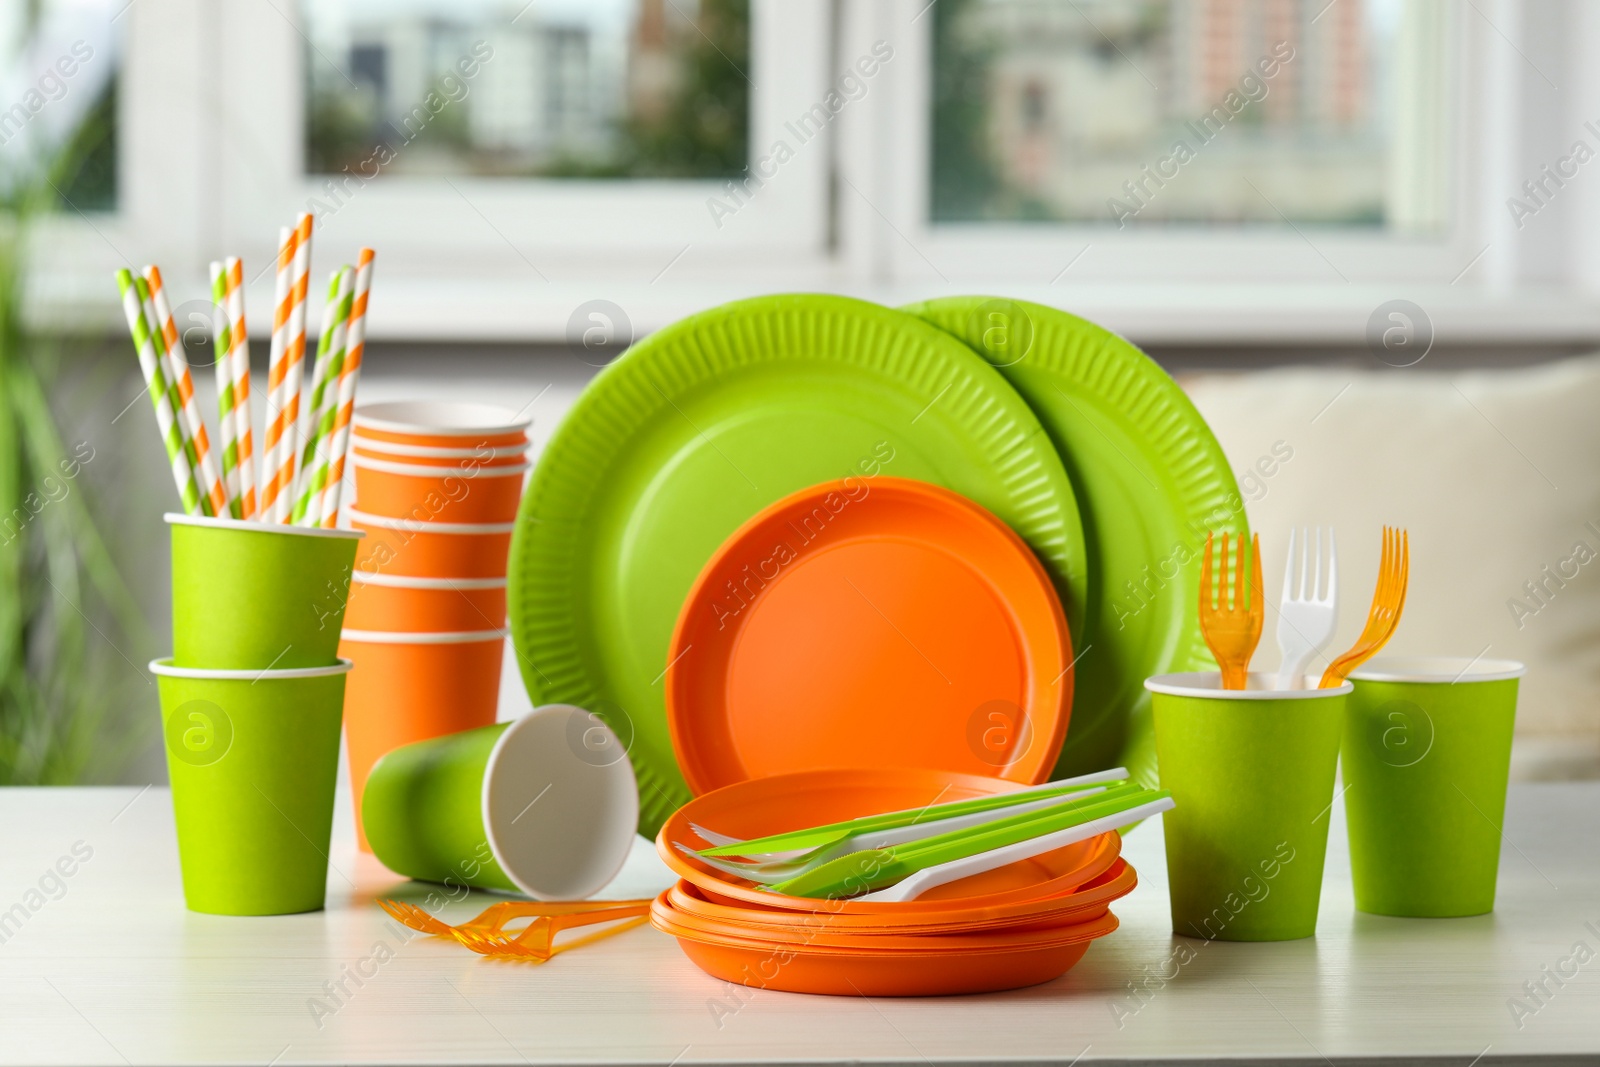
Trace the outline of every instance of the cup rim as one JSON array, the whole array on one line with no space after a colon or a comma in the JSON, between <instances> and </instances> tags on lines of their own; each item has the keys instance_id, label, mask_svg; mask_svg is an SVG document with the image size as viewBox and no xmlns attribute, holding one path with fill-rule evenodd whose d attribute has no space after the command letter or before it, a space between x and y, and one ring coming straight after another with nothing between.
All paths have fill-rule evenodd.
<instances>
[{"instance_id":1,"label":"cup rim","mask_svg":"<svg viewBox=\"0 0 1600 1067\"><path fill-rule=\"evenodd\" d=\"M526 430L532 423L532 417L521 418L518 413L499 406L467 401L400 400L368 403L354 408L352 421L355 428L368 427L386 432L434 436L462 436L508 434ZM438 423L425 421L429 412L437 412L450 422Z\"/></svg>"},{"instance_id":2,"label":"cup rim","mask_svg":"<svg viewBox=\"0 0 1600 1067\"><path fill-rule=\"evenodd\" d=\"M163 517L167 523L175 525L191 525L263 533L293 534L306 536L357 539L365 536L365 532L343 528L306 527L294 524L261 522L260 521L200 516L168 512Z\"/></svg>"},{"instance_id":3,"label":"cup rim","mask_svg":"<svg viewBox=\"0 0 1600 1067\"><path fill-rule=\"evenodd\" d=\"M1526 672L1526 665L1520 661L1508 659L1486 659L1479 657L1433 656L1392 656L1375 658L1351 673L1349 678L1359 681L1440 684L1471 683L1520 679Z\"/></svg>"},{"instance_id":4,"label":"cup rim","mask_svg":"<svg viewBox=\"0 0 1600 1067\"><path fill-rule=\"evenodd\" d=\"M526 453L531 446L527 443L516 445L497 445L484 448L460 448L411 444L366 437L356 432L352 437L352 447L402 456L430 458L502 458Z\"/></svg>"},{"instance_id":5,"label":"cup rim","mask_svg":"<svg viewBox=\"0 0 1600 1067\"><path fill-rule=\"evenodd\" d=\"M508 626L494 629L463 631L424 631L418 632L357 630L343 629L340 641L366 644L399 644L436 645L486 643L503 640L510 634Z\"/></svg>"},{"instance_id":6,"label":"cup rim","mask_svg":"<svg viewBox=\"0 0 1600 1067\"><path fill-rule=\"evenodd\" d=\"M147 666L150 671L159 676L197 679L271 681L320 677L348 673L354 666L352 659L338 658L335 664L315 667L264 669L223 669L178 667L172 664L170 656L151 660Z\"/></svg>"},{"instance_id":7,"label":"cup rim","mask_svg":"<svg viewBox=\"0 0 1600 1067\"><path fill-rule=\"evenodd\" d=\"M412 464L371 458L353 452L349 460L354 467L402 476L438 478L453 476L468 479L484 477L497 478L523 474L532 469L531 460L521 463L496 466L487 465L474 468L470 473L455 467Z\"/></svg>"},{"instance_id":8,"label":"cup rim","mask_svg":"<svg viewBox=\"0 0 1600 1067\"><path fill-rule=\"evenodd\" d=\"M458 523L423 521L404 518L375 515L350 507L345 510L351 521L379 528L401 530L409 533L470 534L498 534L514 532L516 525L515 521L500 523Z\"/></svg>"},{"instance_id":9,"label":"cup rim","mask_svg":"<svg viewBox=\"0 0 1600 1067\"><path fill-rule=\"evenodd\" d=\"M356 567L351 576L353 582L397 588L456 591L506 588L509 580L505 577L475 578L423 577L368 572Z\"/></svg>"},{"instance_id":10,"label":"cup rim","mask_svg":"<svg viewBox=\"0 0 1600 1067\"><path fill-rule=\"evenodd\" d=\"M1167 695L1207 699L1256 701L1317 699L1348 694L1353 691L1353 686L1348 679L1338 687L1327 689L1286 690L1267 688L1276 678L1275 674L1267 672L1250 672L1246 684L1253 687L1242 690L1225 690L1220 688L1221 671L1175 672L1145 679L1144 686L1149 692Z\"/></svg>"},{"instance_id":11,"label":"cup rim","mask_svg":"<svg viewBox=\"0 0 1600 1067\"><path fill-rule=\"evenodd\" d=\"M496 861L509 880L523 892L536 899L550 899L549 894L522 877L522 871L513 869L512 854L496 831L496 823L490 805L490 785L497 765L517 734L539 719L553 715L590 714L577 705L556 703L540 705L512 720L496 741L485 762L480 800L480 812L487 842ZM633 771L630 757L625 753L617 762L626 772L630 787L619 791L619 796L631 801L633 811L624 821L631 827L636 825L638 817L637 778ZM631 833L629 847L621 849L615 866L592 892L611 882L625 865L632 850Z\"/></svg>"}]
</instances>

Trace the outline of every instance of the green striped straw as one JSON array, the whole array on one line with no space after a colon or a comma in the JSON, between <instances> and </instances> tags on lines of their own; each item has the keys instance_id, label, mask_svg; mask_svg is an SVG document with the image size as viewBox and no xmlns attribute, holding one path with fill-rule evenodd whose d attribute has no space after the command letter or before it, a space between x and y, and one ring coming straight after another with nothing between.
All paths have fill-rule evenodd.
<instances>
[{"instance_id":1,"label":"green striped straw","mask_svg":"<svg viewBox=\"0 0 1600 1067\"><path fill-rule=\"evenodd\" d=\"M319 342L309 406L310 422L302 455L302 490L296 498L291 520L295 524L315 526L320 524L320 508L313 508L312 503L319 501L329 472L328 447L336 414L334 401L337 391L328 387L337 382L344 361L347 326L353 298L353 269L346 265L331 273L322 333Z\"/></svg>"},{"instance_id":2,"label":"green striped straw","mask_svg":"<svg viewBox=\"0 0 1600 1067\"><path fill-rule=\"evenodd\" d=\"M145 307L149 302L148 290L143 279L135 277L131 271L123 268L115 274L128 326L152 403L158 428L165 444L172 473L186 513L190 515L200 515L200 492L193 473L193 467L172 402L172 394L158 357L151 325Z\"/></svg>"},{"instance_id":3,"label":"green striped straw","mask_svg":"<svg viewBox=\"0 0 1600 1067\"><path fill-rule=\"evenodd\" d=\"M164 347L159 329L160 318L156 313L146 278L135 276L134 283L138 292L145 319L149 327L152 342L156 344L157 365L161 370L161 381L164 386L167 404L173 412L181 412L183 406L174 371L164 354ZM200 470L195 444L185 423L180 419L176 422L184 454L192 477ZM198 514L208 517L212 515L209 497L202 491L200 495Z\"/></svg>"},{"instance_id":4,"label":"green striped straw","mask_svg":"<svg viewBox=\"0 0 1600 1067\"><path fill-rule=\"evenodd\" d=\"M214 362L218 391L222 475L227 489L229 510L232 519L242 518L238 448L236 437L235 397L231 371L231 330L225 305L226 279L223 263L214 260L209 266L214 309Z\"/></svg>"}]
</instances>

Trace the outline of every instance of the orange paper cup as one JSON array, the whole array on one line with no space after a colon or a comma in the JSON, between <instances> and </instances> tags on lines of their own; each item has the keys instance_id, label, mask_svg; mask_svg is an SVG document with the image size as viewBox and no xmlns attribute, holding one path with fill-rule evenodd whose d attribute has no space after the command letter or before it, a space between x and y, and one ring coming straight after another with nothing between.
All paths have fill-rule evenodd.
<instances>
[{"instance_id":1,"label":"orange paper cup","mask_svg":"<svg viewBox=\"0 0 1600 1067\"><path fill-rule=\"evenodd\" d=\"M365 532L356 556L355 569L364 581L376 576L465 579L504 578L514 523L475 524L417 523L349 510L352 528Z\"/></svg>"},{"instance_id":2,"label":"orange paper cup","mask_svg":"<svg viewBox=\"0 0 1600 1067\"><path fill-rule=\"evenodd\" d=\"M372 458L358 454L352 457L356 483L356 504L368 514L421 522L491 523L512 521L516 516L526 474L532 465L525 461L509 465L491 465L475 459L444 466Z\"/></svg>"},{"instance_id":3,"label":"orange paper cup","mask_svg":"<svg viewBox=\"0 0 1600 1067\"><path fill-rule=\"evenodd\" d=\"M370 440L450 448L470 448L484 446L526 445L526 432L532 420L508 409L477 403L413 400L365 404L356 408L353 415L354 433Z\"/></svg>"},{"instance_id":4,"label":"orange paper cup","mask_svg":"<svg viewBox=\"0 0 1600 1067\"><path fill-rule=\"evenodd\" d=\"M381 756L400 746L490 724L496 720L505 634L504 629L443 633L401 633L345 629L338 654L355 662L345 691L344 724L355 810L360 813L362 792L371 769ZM357 829L359 848L370 851L358 816Z\"/></svg>"},{"instance_id":5,"label":"orange paper cup","mask_svg":"<svg viewBox=\"0 0 1600 1067\"><path fill-rule=\"evenodd\" d=\"M459 467L464 463L480 463L486 466L513 466L527 461L528 444L501 446L483 446L463 448L450 448L372 440L356 435L350 439L355 456L424 466Z\"/></svg>"},{"instance_id":6,"label":"orange paper cup","mask_svg":"<svg viewBox=\"0 0 1600 1067\"><path fill-rule=\"evenodd\" d=\"M399 632L445 632L504 627L506 620L506 580L502 578L424 578L372 573L354 570L344 625L351 630L379 630Z\"/></svg>"}]
</instances>

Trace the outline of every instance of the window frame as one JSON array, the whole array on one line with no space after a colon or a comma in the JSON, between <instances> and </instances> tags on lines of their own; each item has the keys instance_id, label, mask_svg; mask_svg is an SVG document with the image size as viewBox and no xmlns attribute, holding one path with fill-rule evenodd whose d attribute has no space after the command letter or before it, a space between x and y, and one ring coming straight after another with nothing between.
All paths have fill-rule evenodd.
<instances>
[{"instance_id":1,"label":"window frame","mask_svg":"<svg viewBox=\"0 0 1600 1067\"><path fill-rule=\"evenodd\" d=\"M930 222L932 29L928 0L848 0L843 32L846 52L871 37L889 37L911 62L895 65L893 81L846 135L878 151L840 154L848 194L841 194L839 228L855 246L846 252L894 300L987 290L1072 309L1142 341L1191 343L1361 343L1372 310L1392 298L1411 298L1429 312L1437 340L1451 342L1593 340L1600 336L1600 311L1592 297L1600 264L1585 235L1596 234L1596 195L1555 200L1541 235L1517 230L1504 201L1541 160L1540 145L1525 133L1533 118L1559 113L1562 127L1576 132L1583 94L1576 87L1600 80L1587 72L1600 54L1596 33L1573 32L1571 20L1600 31L1600 17L1582 8L1504 0L1458 9L1450 21L1448 77L1451 132L1447 223L1439 237L1304 226L1211 230L1202 227L1140 228L1075 224L937 223ZM1565 47L1555 108L1538 87L1550 77L1533 69L1518 42L1530 37L1557 40Z\"/></svg>"},{"instance_id":2,"label":"window frame","mask_svg":"<svg viewBox=\"0 0 1600 1067\"><path fill-rule=\"evenodd\" d=\"M518 340L562 338L573 309L587 300L609 297L629 312L636 331L663 325L718 290L771 291L796 274L822 277L827 265L827 170L831 155L821 137L748 194L722 180L441 179L387 175L365 184L343 180L342 198L330 194L328 177L304 175L305 38L295 0L256 0L217 6L202 0L143 0L124 9L119 129L119 204L111 215L71 214L51 221L38 244L37 261L48 297L39 320L78 325L85 310L102 326L114 320L104 308L102 278L125 263L159 262L176 289L203 295L208 261L231 253L245 258L253 333L262 332L271 298L270 266L278 229L307 209L317 214L313 268L353 258L360 244L378 248L382 283L373 293L372 338ZM752 153L826 92L829 8L751 0L751 81L751 127ZM737 210L713 211L713 200Z\"/></svg>"},{"instance_id":3,"label":"window frame","mask_svg":"<svg viewBox=\"0 0 1600 1067\"><path fill-rule=\"evenodd\" d=\"M892 304L956 293L997 292L1071 309L1143 343L1361 344L1372 309L1398 297L1423 306L1440 343L1574 343L1600 340L1600 191L1565 193L1522 229L1511 220L1505 199L1583 127L1583 101L1600 95L1600 12L1578 0L1482 0L1454 19L1452 191L1447 236L1432 239L1367 232L1114 230L1104 227L928 223L931 26L928 0L752 0L752 154L783 136L784 122L822 99L839 75L882 40L896 51L856 99L720 227L707 202L727 192L714 182L385 179L366 188L318 227L316 270L352 258L360 243L379 249L382 284L374 293L373 339L543 341L564 339L576 307L603 298L624 308L635 336L725 300L774 291L831 290ZM107 279L116 266L160 262L175 290L204 295L206 263L226 253L245 257L253 333L265 333L274 235L321 189L303 175L303 41L294 0L143 0L120 9L119 210L107 215L64 213L37 228L27 311L35 323L77 331L121 329Z\"/></svg>"}]
</instances>

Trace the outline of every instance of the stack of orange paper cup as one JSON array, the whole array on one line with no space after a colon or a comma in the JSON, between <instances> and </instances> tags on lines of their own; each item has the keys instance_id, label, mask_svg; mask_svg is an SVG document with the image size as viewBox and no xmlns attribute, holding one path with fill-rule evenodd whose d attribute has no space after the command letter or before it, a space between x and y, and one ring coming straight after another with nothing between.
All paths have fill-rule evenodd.
<instances>
[{"instance_id":1,"label":"stack of orange paper cup","mask_svg":"<svg viewBox=\"0 0 1600 1067\"><path fill-rule=\"evenodd\" d=\"M495 722L505 638L507 558L526 473L529 419L490 405L421 401L364 404L354 412L352 446L357 501L347 512L353 527L366 533L356 560L340 652L363 669L353 672L344 708L347 749L357 812L369 771L381 756L402 745ZM358 819L358 839L363 850L369 847Z\"/></svg>"}]
</instances>

